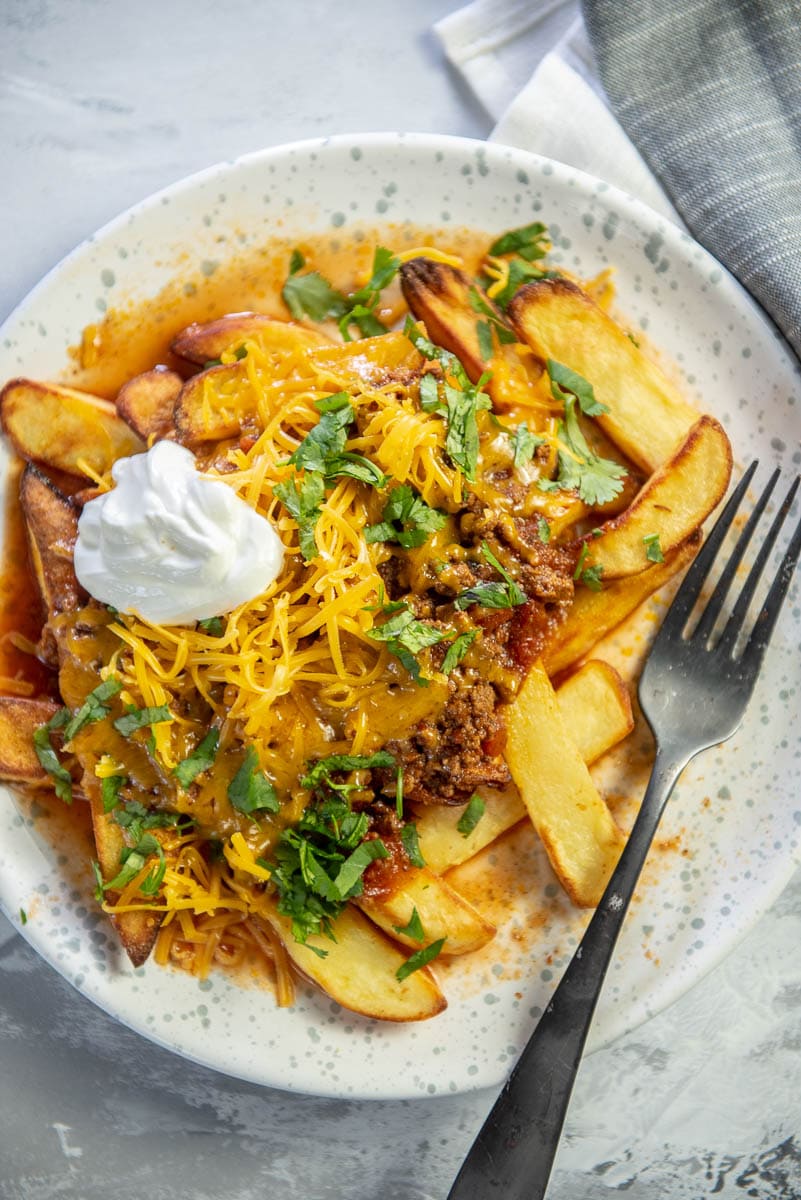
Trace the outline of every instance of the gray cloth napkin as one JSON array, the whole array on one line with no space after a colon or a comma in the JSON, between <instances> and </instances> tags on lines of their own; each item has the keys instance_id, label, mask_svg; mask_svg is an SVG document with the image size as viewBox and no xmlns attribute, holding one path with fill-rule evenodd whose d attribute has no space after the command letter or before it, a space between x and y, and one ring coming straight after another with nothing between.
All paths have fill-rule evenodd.
<instances>
[{"instance_id":1,"label":"gray cloth napkin","mask_svg":"<svg viewBox=\"0 0 801 1200\"><path fill-rule=\"evenodd\" d=\"M596 55L600 77L615 115L658 178L694 236L724 263L772 317L801 357L801 0L639 0L635 5L613 0L582 0L584 20Z\"/></svg>"}]
</instances>

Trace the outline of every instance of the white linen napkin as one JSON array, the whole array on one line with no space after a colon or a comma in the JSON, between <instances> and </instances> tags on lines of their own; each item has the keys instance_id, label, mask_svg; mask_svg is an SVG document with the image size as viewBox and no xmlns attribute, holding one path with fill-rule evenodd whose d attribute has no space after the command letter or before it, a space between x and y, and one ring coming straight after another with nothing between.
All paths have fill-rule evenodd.
<instances>
[{"instance_id":1,"label":"white linen napkin","mask_svg":"<svg viewBox=\"0 0 801 1200\"><path fill-rule=\"evenodd\" d=\"M661 187L604 102L577 0L478 0L442 19L434 28L450 62L459 70L496 123L489 140L540 153L613 183L675 221L680 220Z\"/></svg>"}]
</instances>

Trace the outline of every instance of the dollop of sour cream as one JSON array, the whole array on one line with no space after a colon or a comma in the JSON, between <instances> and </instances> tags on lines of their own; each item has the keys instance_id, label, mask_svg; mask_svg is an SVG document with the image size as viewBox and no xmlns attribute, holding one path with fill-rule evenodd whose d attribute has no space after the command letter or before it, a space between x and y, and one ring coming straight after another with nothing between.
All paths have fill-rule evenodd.
<instances>
[{"instance_id":1,"label":"dollop of sour cream","mask_svg":"<svg viewBox=\"0 0 801 1200\"><path fill-rule=\"evenodd\" d=\"M283 560L283 547L274 527L222 482L199 475L192 452L176 443L161 440L145 453L117 460L111 471L116 487L86 504L79 520L74 562L77 578L91 596L124 612L134 613L154 624L186 625L224 613L261 594L279 574Z\"/></svg>"}]
</instances>

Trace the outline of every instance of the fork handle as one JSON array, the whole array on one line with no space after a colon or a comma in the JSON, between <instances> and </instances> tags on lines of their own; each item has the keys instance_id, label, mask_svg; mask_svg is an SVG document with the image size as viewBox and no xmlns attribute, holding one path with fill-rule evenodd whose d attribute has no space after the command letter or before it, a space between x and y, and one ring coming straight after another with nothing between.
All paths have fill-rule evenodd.
<instances>
[{"instance_id":1,"label":"fork handle","mask_svg":"<svg viewBox=\"0 0 801 1200\"><path fill-rule=\"evenodd\" d=\"M632 832L595 913L558 986L471 1149L448 1196L448 1200L487 1200L494 1195L507 1200L543 1200L581 1057L601 988L623 921L666 802L685 763L669 752L658 751L649 784Z\"/></svg>"}]
</instances>

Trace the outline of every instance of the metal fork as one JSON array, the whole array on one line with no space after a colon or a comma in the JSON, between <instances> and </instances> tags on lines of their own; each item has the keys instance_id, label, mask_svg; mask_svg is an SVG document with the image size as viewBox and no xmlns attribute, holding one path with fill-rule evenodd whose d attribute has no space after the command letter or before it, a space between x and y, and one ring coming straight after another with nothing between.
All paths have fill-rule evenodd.
<instances>
[{"instance_id":1,"label":"metal fork","mask_svg":"<svg viewBox=\"0 0 801 1200\"><path fill-rule=\"evenodd\" d=\"M639 701L656 739L657 750L651 778L631 835L598 907L560 983L470 1151L449 1194L448 1200L543 1200L575 1079L604 978L631 898L666 803L682 770L695 755L731 737L741 724L801 550L801 522L795 527L785 554L747 640L746 618L760 579L800 484L797 477L775 516L720 636L713 636L738 567L780 476L776 470L752 510L694 629L686 632L689 620L756 469L756 461L746 471L685 578L661 626L641 675Z\"/></svg>"}]
</instances>

